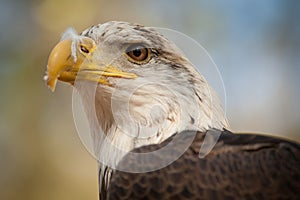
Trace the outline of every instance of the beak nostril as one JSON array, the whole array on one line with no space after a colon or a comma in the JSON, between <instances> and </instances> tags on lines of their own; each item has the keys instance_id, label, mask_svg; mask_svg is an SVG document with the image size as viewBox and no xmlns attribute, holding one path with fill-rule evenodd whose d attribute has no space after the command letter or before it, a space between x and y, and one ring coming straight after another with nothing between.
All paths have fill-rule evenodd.
<instances>
[{"instance_id":1,"label":"beak nostril","mask_svg":"<svg viewBox=\"0 0 300 200\"><path fill-rule=\"evenodd\" d=\"M81 45L80 48L81 51L85 53L89 53L89 51L85 46Z\"/></svg>"}]
</instances>

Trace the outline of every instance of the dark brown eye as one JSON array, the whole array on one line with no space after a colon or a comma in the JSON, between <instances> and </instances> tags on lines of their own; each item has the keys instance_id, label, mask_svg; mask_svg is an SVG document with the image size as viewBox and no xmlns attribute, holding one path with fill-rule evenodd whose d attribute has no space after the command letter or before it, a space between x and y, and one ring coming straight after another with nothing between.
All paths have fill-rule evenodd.
<instances>
[{"instance_id":1,"label":"dark brown eye","mask_svg":"<svg viewBox=\"0 0 300 200\"><path fill-rule=\"evenodd\" d=\"M141 62L146 61L149 57L149 53L148 49L141 45L136 45L138 46L131 47L127 50L126 54L132 59L134 60L132 61Z\"/></svg>"}]
</instances>

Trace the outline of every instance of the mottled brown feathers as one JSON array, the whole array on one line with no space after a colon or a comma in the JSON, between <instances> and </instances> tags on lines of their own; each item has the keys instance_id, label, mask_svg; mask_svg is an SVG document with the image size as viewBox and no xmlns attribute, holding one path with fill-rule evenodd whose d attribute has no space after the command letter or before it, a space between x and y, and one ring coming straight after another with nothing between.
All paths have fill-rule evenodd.
<instances>
[{"instance_id":1,"label":"mottled brown feathers","mask_svg":"<svg viewBox=\"0 0 300 200\"><path fill-rule=\"evenodd\" d=\"M108 197L113 200L122 199L232 199L300 199L300 149L299 145L282 140L264 136L243 134L233 134L228 131L223 131L219 139L217 144L209 154L204 158L198 157L200 147L203 141L204 133L197 133L193 143L181 157L170 165L166 167L156 171L145 173L130 173L115 171L112 177L108 192ZM131 169L140 165L147 165L152 162L138 160L134 157L130 155L124 157L120 164ZM159 144L142 147L134 150L136 152L143 152L154 151L166 144ZM193 132L186 131L180 134L182 143L189 137L193 137ZM174 152L178 149L174 147Z\"/></svg>"}]
</instances>

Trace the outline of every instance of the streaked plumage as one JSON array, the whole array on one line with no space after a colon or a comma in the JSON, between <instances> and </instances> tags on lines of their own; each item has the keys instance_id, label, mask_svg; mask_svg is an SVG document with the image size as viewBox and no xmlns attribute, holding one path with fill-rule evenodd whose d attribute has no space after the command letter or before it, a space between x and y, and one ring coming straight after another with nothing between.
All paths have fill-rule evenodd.
<instances>
[{"instance_id":1,"label":"streaked plumage","mask_svg":"<svg viewBox=\"0 0 300 200\"><path fill-rule=\"evenodd\" d=\"M91 133L94 144L94 151L99 160L99 190L101 199L170 199L174 198L199 199L261 199L269 197L281 199L300 198L299 191L299 145L294 143L268 137L249 135L236 135L224 130L229 128L223 111L216 94L206 81L204 77L197 72L189 61L177 47L154 29L124 22L109 22L104 24L90 27L78 35L72 30L65 34L62 41L55 47L50 56L48 66L47 83L53 90L57 79L73 84L81 96L90 125ZM191 139L195 131L199 131L193 143L181 157L166 168L146 173L125 173L114 168L132 170L141 167L149 167L160 157L151 157L141 161L131 156L130 152L141 152L155 150L169 142L175 137L182 138L166 154L162 154L161 160L167 159L179 150L184 141ZM208 155L203 158L198 158L199 150L208 130L221 135L216 145ZM94 83L98 84L95 93L87 88ZM135 60L135 55L140 55L141 50L149 54ZM95 113L91 112L91 99L95 106ZM153 111L154 106L158 106L158 110ZM120 149L111 148L112 144Z\"/></svg>"}]
</instances>

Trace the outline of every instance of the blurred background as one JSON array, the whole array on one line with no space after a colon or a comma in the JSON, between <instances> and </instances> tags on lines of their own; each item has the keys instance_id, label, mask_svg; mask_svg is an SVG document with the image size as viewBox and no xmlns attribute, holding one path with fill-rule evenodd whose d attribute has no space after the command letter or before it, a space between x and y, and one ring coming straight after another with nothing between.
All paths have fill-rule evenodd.
<instances>
[{"instance_id":1,"label":"blurred background","mask_svg":"<svg viewBox=\"0 0 300 200\"><path fill-rule=\"evenodd\" d=\"M162 1L155 0L149 1L133 0L129 1L79 0L0 0L0 7L0 136L0 199L28 199L32 200L63 199L98 199L97 178L97 163L88 153L80 141L73 122L71 105L72 87L65 84L58 84L55 94L49 91L43 80L48 55L51 49L58 41L62 33L70 25L80 32L91 25L113 20L135 22L149 26L172 28L184 33L195 39L206 48L218 66L224 80L227 93L227 114L232 130L262 132L300 141L300 21L300 2L296 0L255 0L201 1L197 0L185 1L168 0Z\"/></svg>"}]
</instances>

